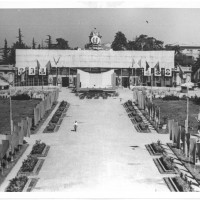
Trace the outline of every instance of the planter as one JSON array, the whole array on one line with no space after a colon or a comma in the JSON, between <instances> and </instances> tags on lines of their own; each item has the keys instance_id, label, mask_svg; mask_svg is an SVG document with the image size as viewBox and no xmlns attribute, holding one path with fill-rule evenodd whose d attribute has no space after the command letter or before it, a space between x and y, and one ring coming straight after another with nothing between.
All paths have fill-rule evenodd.
<instances>
[{"instance_id":1,"label":"planter","mask_svg":"<svg viewBox=\"0 0 200 200\"><path fill-rule=\"evenodd\" d=\"M31 155L42 154L43 150L45 149L46 145L45 143L36 143L33 147L31 153L30 152Z\"/></svg>"},{"instance_id":2,"label":"planter","mask_svg":"<svg viewBox=\"0 0 200 200\"><path fill-rule=\"evenodd\" d=\"M157 156L158 156L162 155L163 151L164 151L162 147L160 145L159 148L160 149L158 149L154 147L153 148L154 144L157 146L158 146L156 143L151 143L153 144L145 145L145 146L148 151L149 151L150 155Z\"/></svg>"},{"instance_id":3,"label":"planter","mask_svg":"<svg viewBox=\"0 0 200 200\"><path fill-rule=\"evenodd\" d=\"M36 157L32 157L34 158L38 161L35 163L34 169L33 167L32 171L23 171L20 169L17 175L22 176L20 175L31 176L38 175L39 172L44 162L44 159L39 159Z\"/></svg>"},{"instance_id":4,"label":"planter","mask_svg":"<svg viewBox=\"0 0 200 200\"><path fill-rule=\"evenodd\" d=\"M148 129L148 125L143 124L145 123L140 123L139 126L142 131L147 131Z\"/></svg>"},{"instance_id":5,"label":"planter","mask_svg":"<svg viewBox=\"0 0 200 200\"><path fill-rule=\"evenodd\" d=\"M164 180L170 190L170 191L175 192L189 192L193 191L189 184L184 180L180 177L176 176L178 177L174 177L164 178Z\"/></svg>"},{"instance_id":6,"label":"planter","mask_svg":"<svg viewBox=\"0 0 200 200\"><path fill-rule=\"evenodd\" d=\"M153 159L154 162L158 169L161 174L176 174L176 172L173 167L169 167L162 159L164 157Z\"/></svg>"},{"instance_id":7,"label":"planter","mask_svg":"<svg viewBox=\"0 0 200 200\"><path fill-rule=\"evenodd\" d=\"M136 115L135 118L136 122L139 122L137 123L142 122L142 118L138 115Z\"/></svg>"},{"instance_id":8,"label":"planter","mask_svg":"<svg viewBox=\"0 0 200 200\"><path fill-rule=\"evenodd\" d=\"M21 169L20 167L20 172L24 173L28 173L27 172L29 173L32 172L34 168L38 161L38 159L34 157L30 156L23 162Z\"/></svg>"},{"instance_id":9,"label":"planter","mask_svg":"<svg viewBox=\"0 0 200 200\"><path fill-rule=\"evenodd\" d=\"M17 177L11 180L9 185L6 189L6 192L22 192L24 187L25 187L26 184L28 180L29 179L25 176L19 176L21 177Z\"/></svg>"},{"instance_id":10,"label":"planter","mask_svg":"<svg viewBox=\"0 0 200 200\"><path fill-rule=\"evenodd\" d=\"M162 154L164 150L161 145L156 144L158 143L153 143L152 142L151 147L153 149L153 153L154 152L157 154L163 155Z\"/></svg>"}]
</instances>

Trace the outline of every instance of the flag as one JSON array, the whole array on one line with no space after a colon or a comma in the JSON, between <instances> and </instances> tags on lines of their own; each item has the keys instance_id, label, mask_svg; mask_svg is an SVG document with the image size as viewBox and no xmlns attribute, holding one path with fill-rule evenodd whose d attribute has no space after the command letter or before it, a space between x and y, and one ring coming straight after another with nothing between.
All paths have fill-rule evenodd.
<instances>
[{"instance_id":1,"label":"flag","mask_svg":"<svg viewBox=\"0 0 200 200\"><path fill-rule=\"evenodd\" d=\"M144 76L151 76L151 69L148 63L146 61L146 69L144 71ZM143 68L142 67L142 69L143 69Z\"/></svg>"},{"instance_id":2,"label":"flag","mask_svg":"<svg viewBox=\"0 0 200 200\"><path fill-rule=\"evenodd\" d=\"M159 62L155 65L154 69L154 73L156 73L153 75L157 76L161 76L161 72L159 64Z\"/></svg>"},{"instance_id":3,"label":"flag","mask_svg":"<svg viewBox=\"0 0 200 200\"><path fill-rule=\"evenodd\" d=\"M24 67L24 70L21 74L21 82L24 82L25 80L25 76L28 69L27 67Z\"/></svg>"},{"instance_id":4,"label":"flag","mask_svg":"<svg viewBox=\"0 0 200 200\"><path fill-rule=\"evenodd\" d=\"M180 66L179 67L179 75L182 80L183 78L183 76L184 74Z\"/></svg>"},{"instance_id":5,"label":"flag","mask_svg":"<svg viewBox=\"0 0 200 200\"><path fill-rule=\"evenodd\" d=\"M195 82L198 82L200 78L200 67L194 74L193 79L194 77Z\"/></svg>"},{"instance_id":6,"label":"flag","mask_svg":"<svg viewBox=\"0 0 200 200\"><path fill-rule=\"evenodd\" d=\"M138 64L140 67L141 69L141 58L138 62Z\"/></svg>"},{"instance_id":7,"label":"flag","mask_svg":"<svg viewBox=\"0 0 200 200\"><path fill-rule=\"evenodd\" d=\"M146 71L148 71L150 67L148 63L147 62L146 60Z\"/></svg>"},{"instance_id":8,"label":"flag","mask_svg":"<svg viewBox=\"0 0 200 200\"><path fill-rule=\"evenodd\" d=\"M50 74L51 72L51 62L49 60L48 63L46 65L47 73Z\"/></svg>"},{"instance_id":9,"label":"flag","mask_svg":"<svg viewBox=\"0 0 200 200\"><path fill-rule=\"evenodd\" d=\"M39 75L39 70L41 66L40 65L39 61L37 59L37 65L36 70Z\"/></svg>"},{"instance_id":10,"label":"flag","mask_svg":"<svg viewBox=\"0 0 200 200\"><path fill-rule=\"evenodd\" d=\"M132 68L133 68L135 63L134 58L132 61Z\"/></svg>"}]
</instances>

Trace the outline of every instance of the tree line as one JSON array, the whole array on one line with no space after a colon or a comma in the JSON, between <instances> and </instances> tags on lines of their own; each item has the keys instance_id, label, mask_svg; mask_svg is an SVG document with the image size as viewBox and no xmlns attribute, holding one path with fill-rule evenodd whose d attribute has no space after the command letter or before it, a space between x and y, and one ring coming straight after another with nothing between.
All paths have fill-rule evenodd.
<instances>
[{"instance_id":1,"label":"tree line","mask_svg":"<svg viewBox=\"0 0 200 200\"><path fill-rule=\"evenodd\" d=\"M69 45L68 41L62 38L56 38L56 42L55 45L52 41L52 39L51 35L47 35L47 39L45 40L45 44L37 44L34 38L35 37L33 37L31 46L26 45L22 38L24 37L22 34L21 29L19 29L18 32L17 41L13 43L11 47L8 47L7 41L5 38L4 43L4 47L1 49L2 57L0 60L0 64L15 64L15 50L18 49L69 49L74 50L78 49L78 47L74 48L71 48Z\"/></svg>"},{"instance_id":2,"label":"tree line","mask_svg":"<svg viewBox=\"0 0 200 200\"><path fill-rule=\"evenodd\" d=\"M148 35L141 34L141 35L135 38L135 40L127 40L125 34L120 31L118 31L115 35L114 39L111 45L111 47L114 51L135 50L139 51L164 50L174 50L175 52L175 64L179 64L183 66L191 65L194 66L199 66L200 61L200 57L196 62L191 58L181 53L181 49L178 45L174 46L170 45L165 45L164 47L164 42L153 37L149 37ZM2 57L0 60L0 64L15 64L15 50L18 49L64 49L77 50L78 48L79 47L73 48L70 47L68 41L62 38L56 38L56 43L54 43L53 44L51 35L47 35L46 37L45 44L37 44L34 38L35 37L33 37L31 46L26 45L23 40L23 36L20 28L18 31L17 42L13 43L11 47L8 47L7 41L5 38L4 43L4 47L0 50L2 50ZM89 43L87 43L86 42L85 49L89 49Z\"/></svg>"}]
</instances>

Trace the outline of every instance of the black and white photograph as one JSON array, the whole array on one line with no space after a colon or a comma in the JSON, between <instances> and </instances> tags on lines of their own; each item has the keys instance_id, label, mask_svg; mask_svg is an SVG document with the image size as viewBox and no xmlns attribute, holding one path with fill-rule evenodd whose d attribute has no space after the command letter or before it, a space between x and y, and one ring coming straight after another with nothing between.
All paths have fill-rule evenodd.
<instances>
[{"instance_id":1,"label":"black and white photograph","mask_svg":"<svg viewBox=\"0 0 200 200\"><path fill-rule=\"evenodd\" d=\"M154 198L181 197L196 197L200 189L200 33L200 5L195 1L179 3L175 0L173 5L171 0L160 3L156 0L146 1L119 1L115 0L101 1L91 1L83 0L66 3L62 0L41 2L17 0L18 4L10 0L0 0L0 191L2 197L9 197L10 192L24 193L27 198L43 197L56 198L61 197L75 199L82 198L86 199L105 198L121 199Z\"/></svg>"},{"instance_id":2,"label":"black and white photograph","mask_svg":"<svg viewBox=\"0 0 200 200\"><path fill-rule=\"evenodd\" d=\"M35 67L30 67L28 68L29 70L29 75L35 75Z\"/></svg>"},{"instance_id":3,"label":"black and white photograph","mask_svg":"<svg viewBox=\"0 0 200 200\"><path fill-rule=\"evenodd\" d=\"M46 75L46 67L42 67L40 68L39 69L39 75Z\"/></svg>"}]
</instances>

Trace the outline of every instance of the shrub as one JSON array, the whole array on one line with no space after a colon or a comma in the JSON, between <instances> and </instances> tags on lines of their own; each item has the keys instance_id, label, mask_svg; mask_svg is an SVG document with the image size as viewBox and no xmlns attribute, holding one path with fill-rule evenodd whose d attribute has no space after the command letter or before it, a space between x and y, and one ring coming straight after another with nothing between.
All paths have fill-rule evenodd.
<instances>
[{"instance_id":1,"label":"shrub","mask_svg":"<svg viewBox=\"0 0 200 200\"><path fill-rule=\"evenodd\" d=\"M179 100L179 97L177 96L171 95L169 95L162 98L162 99L167 101L172 100Z\"/></svg>"},{"instance_id":2,"label":"shrub","mask_svg":"<svg viewBox=\"0 0 200 200\"><path fill-rule=\"evenodd\" d=\"M136 122L142 122L142 118L138 115L136 115L135 118Z\"/></svg>"},{"instance_id":3,"label":"shrub","mask_svg":"<svg viewBox=\"0 0 200 200\"><path fill-rule=\"evenodd\" d=\"M200 97L197 97L196 94L194 98L191 98L191 102L192 100L194 104L200 105Z\"/></svg>"},{"instance_id":4,"label":"shrub","mask_svg":"<svg viewBox=\"0 0 200 200\"><path fill-rule=\"evenodd\" d=\"M30 156L25 160L24 160L21 168L19 169L23 172L32 172L38 160L37 158Z\"/></svg>"},{"instance_id":5,"label":"shrub","mask_svg":"<svg viewBox=\"0 0 200 200\"><path fill-rule=\"evenodd\" d=\"M48 123L50 124L47 126L47 131L53 131L55 128L56 124L52 123Z\"/></svg>"},{"instance_id":6,"label":"shrub","mask_svg":"<svg viewBox=\"0 0 200 200\"><path fill-rule=\"evenodd\" d=\"M51 122L56 124L59 120L59 117L54 115L51 120Z\"/></svg>"},{"instance_id":7,"label":"shrub","mask_svg":"<svg viewBox=\"0 0 200 200\"><path fill-rule=\"evenodd\" d=\"M36 141L36 142L33 147L31 153L32 154L41 154L43 151L46 145L45 143L41 143L40 141Z\"/></svg>"},{"instance_id":8,"label":"shrub","mask_svg":"<svg viewBox=\"0 0 200 200\"><path fill-rule=\"evenodd\" d=\"M13 100L30 100L30 96L27 94L19 94L15 96L12 96L11 99Z\"/></svg>"},{"instance_id":9,"label":"shrub","mask_svg":"<svg viewBox=\"0 0 200 200\"><path fill-rule=\"evenodd\" d=\"M172 179L175 183L177 187L179 190L179 191L184 192L189 192L190 191L190 187L188 183L185 182L187 181L185 181L180 177L173 177Z\"/></svg>"},{"instance_id":10,"label":"shrub","mask_svg":"<svg viewBox=\"0 0 200 200\"><path fill-rule=\"evenodd\" d=\"M140 123L139 125L140 129L144 131L148 129L148 125L143 124L145 123Z\"/></svg>"},{"instance_id":11,"label":"shrub","mask_svg":"<svg viewBox=\"0 0 200 200\"><path fill-rule=\"evenodd\" d=\"M25 176L19 176L21 177L13 178L11 181L10 179L10 183L6 190L6 192L22 192L22 191L28 180L29 179Z\"/></svg>"},{"instance_id":12,"label":"shrub","mask_svg":"<svg viewBox=\"0 0 200 200\"><path fill-rule=\"evenodd\" d=\"M169 157L165 156L164 156L160 158L160 160L163 164L167 170L173 170L174 168L173 169L173 164Z\"/></svg>"},{"instance_id":13,"label":"shrub","mask_svg":"<svg viewBox=\"0 0 200 200\"><path fill-rule=\"evenodd\" d=\"M156 143L152 143L151 145L155 152L158 153L163 153L164 150L163 150L162 146Z\"/></svg>"},{"instance_id":14,"label":"shrub","mask_svg":"<svg viewBox=\"0 0 200 200\"><path fill-rule=\"evenodd\" d=\"M62 111L61 110L57 110L54 115L58 117L60 117L62 115Z\"/></svg>"}]
</instances>

